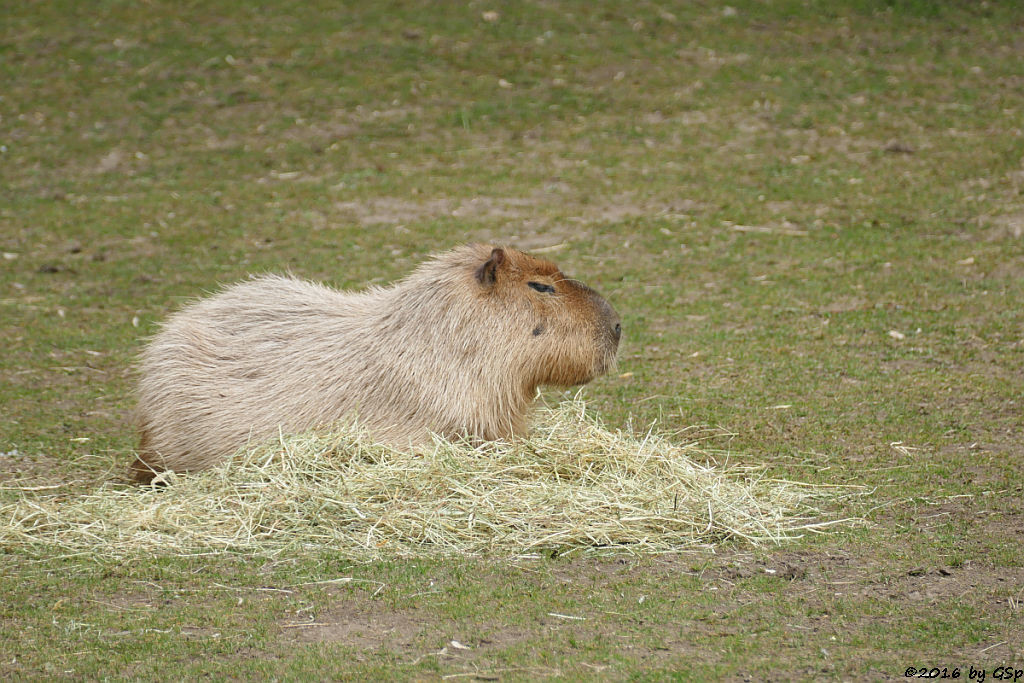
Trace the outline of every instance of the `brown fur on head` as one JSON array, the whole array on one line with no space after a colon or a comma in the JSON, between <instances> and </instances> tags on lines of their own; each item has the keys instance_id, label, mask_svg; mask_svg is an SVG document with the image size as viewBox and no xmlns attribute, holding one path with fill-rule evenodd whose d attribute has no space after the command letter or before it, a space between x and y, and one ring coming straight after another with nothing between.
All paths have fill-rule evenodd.
<instances>
[{"instance_id":1,"label":"brown fur on head","mask_svg":"<svg viewBox=\"0 0 1024 683\"><path fill-rule=\"evenodd\" d=\"M142 438L133 474L147 482L156 470L202 470L252 441L354 418L381 440L401 446L426 440L431 431L449 437L507 439L526 430L526 416L538 386L582 384L607 371L614 363L620 332L620 319L608 303L585 285L565 277L553 263L512 249L485 245L469 245L434 256L394 285L351 294L289 277L266 276L235 285L172 316L142 354L138 409Z\"/></svg>"},{"instance_id":2,"label":"brown fur on head","mask_svg":"<svg viewBox=\"0 0 1024 683\"><path fill-rule=\"evenodd\" d=\"M587 286L562 274L554 263L522 252L493 247L488 260L477 270L477 279L483 284L483 297L494 299L504 308L515 306L514 321L531 320L535 323L530 332L539 353L527 354L530 359L524 378L529 379L531 393L540 385L568 386L586 383L607 371L614 363L620 332L619 317L607 301Z\"/></svg>"}]
</instances>

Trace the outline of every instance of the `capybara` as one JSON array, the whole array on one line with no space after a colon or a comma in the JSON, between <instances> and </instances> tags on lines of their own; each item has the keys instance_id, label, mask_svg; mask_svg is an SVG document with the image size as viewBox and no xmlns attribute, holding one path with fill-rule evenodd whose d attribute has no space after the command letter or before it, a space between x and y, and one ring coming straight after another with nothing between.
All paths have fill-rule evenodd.
<instances>
[{"instance_id":1,"label":"capybara","mask_svg":"<svg viewBox=\"0 0 1024 683\"><path fill-rule=\"evenodd\" d=\"M613 366L620 337L620 317L606 300L586 286L563 275L555 264L513 249L476 244L435 255L393 285L348 293L288 276L265 275L231 286L172 315L141 355L137 416L142 437L132 475L146 483L162 470L191 471L207 468L249 443L353 419L381 442L405 447L427 441L431 432L451 438L486 440L508 439L525 431L528 412L540 385L568 386L586 383Z\"/></svg>"}]
</instances>

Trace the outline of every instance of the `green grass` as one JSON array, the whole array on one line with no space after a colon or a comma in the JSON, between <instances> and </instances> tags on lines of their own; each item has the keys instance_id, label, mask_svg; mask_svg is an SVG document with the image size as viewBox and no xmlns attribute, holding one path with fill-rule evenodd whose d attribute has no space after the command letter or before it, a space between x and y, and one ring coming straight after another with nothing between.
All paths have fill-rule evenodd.
<instances>
[{"instance_id":1,"label":"green grass","mask_svg":"<svg viewBox=\"0 0 1024 683\"><path fill-rule=\"evenodd\" d=\"M554 260L608 296L625 320L619 373L596 381L585 394L607 423L721 426L737 458L768 463L779 477L870 486L873 526L772 549L729 545L715 552L632 558L559 557L514 563L498 558L355 564L329 552L255 563L244 557L141 558L123 564L84 557L31 556L9 547L0 558L0 671L14 677L435 677L472 672L510 678L899 677L908 666L1023 666L1021 524L1024 392L1024 94L1021 89L1024 13L1013 3L883 1L813 2L736 0L733 13L714 3L512 3L493 6L407 3L14 3L0 26L0 474L0 501L15 498L14 486L52 486L71 496L123 471L135 442L130 423L133 357L161 319L181 303L254 271L287 270L349 288L392 281L430 253L470 239L501 241L530 248L562 244Z\"/></svg>"}]
</instances>

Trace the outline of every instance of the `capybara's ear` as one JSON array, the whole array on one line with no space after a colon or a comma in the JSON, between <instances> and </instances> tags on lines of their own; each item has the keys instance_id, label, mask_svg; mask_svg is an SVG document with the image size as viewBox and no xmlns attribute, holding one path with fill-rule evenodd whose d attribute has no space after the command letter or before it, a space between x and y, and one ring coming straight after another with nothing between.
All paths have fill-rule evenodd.
<instances>
[{"instance_id":1,"label":"capybara's ear","mask_svg":"<svg viewBox=\"0 0 1024 683\"><path fill-rule=\"evenodd\" d=\"M494 247L487 261L478 268L475 274L478 281L485 286L492 286L496 280L498 267L505 261L505 253L503 249Z\"/></svg>"}]
</instances>

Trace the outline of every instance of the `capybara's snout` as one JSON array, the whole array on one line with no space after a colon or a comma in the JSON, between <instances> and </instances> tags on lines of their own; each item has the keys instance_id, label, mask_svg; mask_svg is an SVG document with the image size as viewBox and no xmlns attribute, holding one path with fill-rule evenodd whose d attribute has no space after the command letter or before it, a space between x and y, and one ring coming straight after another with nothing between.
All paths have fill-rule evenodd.
<instances>
[{"instance_id":1,"label":"capybara's snout","mask_svg":"<svg viewBox=\"0 0 1024 683\"><path fill-rule=\"evenodd\" d=\"M621 318L617 312L607 300L595 291L588 288L588 293L598 314L599 328L602 338L606 345L610 347L612 354L616 353L621 337Z\"/></svg>"},{"instance_id":2,"label":"capybara's snout","mask_svg":"<svg viewBox=\"0 0 1024 683\"><path fill-rule=\"evenodd\" d=\"M610 304L606 300L602 299L604 310L605 308L605 317L610 330L611 337L616 348L621 338L621 318Z\"/></svg>"},{"instance_id":3,"label":"capybara's snout","mask_svg":"<svg viewBox=\"0 0 1024 683\"><path fill-rule=\"evenodd\" d=\"M588 288L588 293L594 312L596 339L597 344L596 353L596 359L593 376L598 376L604 374L615 367L618 348L622 336L621 318L612 305L602 296L595 291Z\"/></svg>"}]
</instances>

